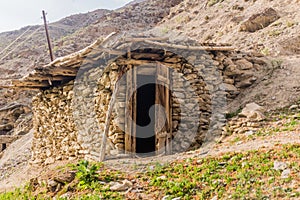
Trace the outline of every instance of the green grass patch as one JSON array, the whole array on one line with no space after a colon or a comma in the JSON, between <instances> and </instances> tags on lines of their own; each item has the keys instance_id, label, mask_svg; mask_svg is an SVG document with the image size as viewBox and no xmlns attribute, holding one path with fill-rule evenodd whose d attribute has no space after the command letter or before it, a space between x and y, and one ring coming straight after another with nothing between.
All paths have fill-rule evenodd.
<instances>
[{"instance_id":1,"label":"green grass patch","mask_svg":"<svg viewBox=\"0 0 300 200\"><path fill-rule=\"evenodd\" d=\"M160 167L148 172L146 180L152 188L152 190L159 190L162 194L159 198L164 195L169 195L170 199L177 197L182 197L182 199L210 199L216 196L221 199L264 199L268 198L275 199L283 196L286 197L290 195L299 195L296 190L298 187L292 188L287 187L293 179L281 179L281 171L277 171L273 169L274 160L279 160L283 161L290 160L293 173L295 174L299 173L300 149L300 145L286 145L281 149L266 151L252 151L244 153L229 153L219 157L211 157L200 160L192 159L176 162L164 167ZM283 190L273 189L281 186Z\"/></svg>"}]
</instances>

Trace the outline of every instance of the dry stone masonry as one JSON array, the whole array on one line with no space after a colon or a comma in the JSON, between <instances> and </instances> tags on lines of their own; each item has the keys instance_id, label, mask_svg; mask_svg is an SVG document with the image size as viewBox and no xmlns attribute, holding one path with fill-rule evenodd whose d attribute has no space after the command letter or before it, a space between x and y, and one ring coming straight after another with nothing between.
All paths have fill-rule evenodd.
<instances>
[{"instance_id":1,"label":"dry stone masonry","mask_svg":"<svg viewBox=\"0 0 300 200\"><path fill-rule=\"evenodd\" d=\"M226 120L224 115L226 104L236 97L241 91L250 86L257 80L256 74L260 72L265 64L264 60L256 56L239 52L229 51L224 47L214 49L213 46L207 47L206 51L202 50L194 43L187 40L175 45L170 41L170 45L145 39L127 39L116 37L101 43L97 42L81 51L50 63L46 68L39 69L38 76L33 73L29 78L17 83L18 86L39 87L44 89L33 100L33 111L34 135L32 159L36 163L51 163L56 160L65 159L84 158L90 160L99 160L100 147L105 126L105 119L111 97L115 89L115 85L121 74L125 74L128 70L150 64L161 64L170 69L171 110L173 153L200 147L205 142L213 141L219 136ZM110 123L106 152L107 155L113 156L124 154L125 142L125 126L126 84L120 86ZM45 80L31 81L37 77L49 76L48 73L52 74L50 78ZM51 79L56 81L48 85ZM191 91L187 96L184 91ZM60 77L64 78L59 82ZM132 49L129 53L128 48ZM187 112L183 112L185 108Z\"/></svg>"},{"instance_id":2,"label":"dry stone masonry","mask_svg":"<svg viewBox=\"0 0 300 200\"><path fill-rule=\"evenodd\" d=\"M71 104L73 96L73 81L68 84L58 88L54 88L50 90L46 90L40 93L35 97L34 97L32 102L34 115L33 119L34 129L34 135L32 156L36 163L44 162L48 164L52 163L56 160L74 159L79 157L79 151L82 149L78 140L78 132L72 116L73 108Z\"/></svg>"}]
</instances>

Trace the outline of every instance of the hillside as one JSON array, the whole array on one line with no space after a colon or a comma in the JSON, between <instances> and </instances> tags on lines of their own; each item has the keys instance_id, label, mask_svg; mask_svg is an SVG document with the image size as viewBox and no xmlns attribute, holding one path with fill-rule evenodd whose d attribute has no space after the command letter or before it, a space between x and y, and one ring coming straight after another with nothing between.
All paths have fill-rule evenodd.
<instances>
[{"instance_id":1,"label":"hillside","mask_svg":"<svg viewBox=\"0 0 300 200\"><path fill-rule=\"evenodd\" d=\"M34 66L38 66L46 63L50 61L49 57L47 53L47 43L43 26L28 26L23 28L19 30L0 33L0 47L1 49L5 48L9 45L14 41L16 42L5 50L1 50L0 61L0 66L1 72L0 78L3 79L19 78L23 76L27 73L31 71ZM49 23L49 31L51 36L51 40L54 42L74 33L78 30L96 22L99 18L111 11L100 9L84 14L78 14L70 16L53 23ZM22 34L24 37L19 38ZM55 45L54 48L55 51Z\"/></svg>"},{"instance_id":2,"label":"hillside","mask_svg":"<svg viewBox=\"0 0 300 200\"><path fill-rule=\"evenodd\" d=\"M238 48L238 50L257 51L267 55L291 55L300 54L300 35L299 37L300 25L299 0L291 0L287 1L283 0L251 0L247 1L241 0L232 1L224 0L212 0L204 1L190 0L192 1L185 0L177 6L172 9L169 16L164 19L159 26L169 30L175 30L201 42L207 42L228 43Z\"/></svg>"},{"instance_id":3,"label":"hillside","mask_svg":"<svg viewBox=\"0 0 300 200\"><path fill-rule=\"evenodd\" d=\"M185 0L178 5L171 9L170 14L156 27L157 31L165 32L166 36L177 34L178 35L186 35L202 43L210 42L231 44L238 51L252 52L266 56L270 61L269 67L262 76L254 85L247 89L236 98L228 107L229 112L233 112L251 102L256 102L271 110L289 105L298 100L300 93L299 84L300 71L298 64L300 61L300 10L299 0L292 0L288 1L282 0L251 0L247 1L241 0L233 1L223 0L193 1Z\"/></svg>"}]
</instances>

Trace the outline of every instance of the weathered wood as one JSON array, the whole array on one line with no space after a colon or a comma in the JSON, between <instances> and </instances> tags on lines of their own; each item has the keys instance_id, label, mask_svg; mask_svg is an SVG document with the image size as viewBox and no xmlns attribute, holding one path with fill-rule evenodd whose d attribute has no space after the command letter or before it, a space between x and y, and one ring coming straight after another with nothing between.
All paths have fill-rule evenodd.
<instances>
[{"instance_id":1,"label":"weathered wood","mask_svg":"<svg viewBox=\"0 0 300 200\"><path fill-rule=\"evenodd\" d=\"M132 52L131 55L132 58L138 60L162 60L164 57L164 55L156 53L146 53Z\"/></svg>"},{"instance_id":2,"label":"weathered wood","mask_svg":"<svg viewBox=\"0 0 300 200\"><path fill-rule=\"evenodd\" d=\"M132 60L122 59L118 59L116 62L117 65L132 65L136 66L141 65L153 64L157 63L156 61L142 60L136 60L130 59Z\"/></svg>"},{"instance_id":3,"label":"weathered wood","mask_svg":"<svg viewBox=\"0 0 300 200\"><path fill-rule=\"evenodd\" d=\"M32 72L30 74L19 80L12 81L12 86L3 86L3 88L20 88L25 89L42 88L51 86L52 81L61 81L60 75L67 78L61 80L69 80L70 77L75 78L78 70L82 62L86 56L88 54L95 49L99 47L102 48L101 46L110 38L116 34L116 32L113 32L103 39L99 39L89 46L75 53L56 59L50 63L42 67L38 67Z\"/></svg>"},{"instance_id":4,"label":"weathered wood","mask_svg":"<svg viewBox=\"0 0 300 200\"><path fill-rule=\"evenodd\" d=\"M72 76L76 77L78 69L69 67L65 67L59 66L61 67L49 67L49 68L44 70L45 73L51 74L51 76L60 76L58 75L67 76Z\"/></svg>"},{"instance_id":5,"label":"weathered wood","mask_svg":"<svg viewBox=\"0 0 300 200\"><path fill-rule=\"evenodd\" d=\"M42 88L49 87L49 83L44 81L41 82L37 81L29 81L16 80L12 81L12 84L16 87L33 87Z\"/></svg>"},{"instance_id":6,"label":"weathered wood","mask_svg":"<svg viewBox=\"0 0 300 200\"><path fill-rule=\"evenodd\" d=\"M0 135L0 144L4 144L11 143L15 141L21 137L22 136L18 136L4 135Z\"/></svg>"},{"instance_id":7,"label":"weathered wood","mask_svg":"<svg viewBox=\"0 0 300 200\"><path fill-rule=\"evenodd\" d=\"M115 84L115 88L109 103L108 110L106 114L105 125L105 127L102 138L100 150L100 155L99 162L101 162L105 159L105 155L106 145L108 137L109 130L112 114L113 108L115 104L116 100L116 95L118 94L119 88L119 82L118 80Z\"/></svg>"},{"instance_id":8,"label":"weathered wood","mask_svg":"<svg viewBox=\"0 0 300 200\"><path fill-rule=\"evenodd\" d=\"M36 81L49 81L47 80L56 81L61 81L67 78L64 76L53 76L48 74L44 75L40 74L38 74L34 76L30 76L25 79L27 80L34 81L38 80Z\"/></svg>"},{"instance_id":9,"label":"weathered wood","mask_svg":"<svg viewBox=\"0 0 300 200\"><path fill-rule=\"evenodd\" d=\"M232 51L236 49L232 47L218 46L188 46L172 44L158 42L154 41L146 40L143 42L150 44L159 46L163 47L167 47L179 49L188 50L198 51L202 50L207 51Z\"/></svg>"},{"instance_id":10,"label":"weathered wood","mask_svg":"<svg viewBox=\"0 0 300 200\"><path fill-rule=\"evenodd\" d=\"M171 71L170 69L164 66L164 68L166 68L167 72L167 77L168 77L167 81L168 84L165 89L166 91L166 110L168 127L167 128L166 146L166 154L172 154L172 101L171 103L172 99L171 96L170 91L172 91L171 75Z\"/></svg>"},{"instance_id":11,"label":"weathered wood","mask_svg":"<svg viewBox=\"0 0 300 200\"><path fill-rule=\"evenodd\" d=\"M158 63L157 67L156 84L156 89L155 102L157 105L161 105L156 110L155 116L156 114L155 123L155 131L156 139L158 144L157 149L157 154L165 153L170 154L172 151L171 141L172 137L172 127L171 123L172 119L171 117L170 92L170 72L169 68ZM163 106L163 111L162 109Z\"/></svg>"},{"instance_id":12,"label":"weathered wood","mask_svg":"<svg viewBox=\"0 0 300 200\"><path fill-rule=\"evenodd\" d=\"M137 85L136 81L136 68L132 66L128 66L132 68L126 74L127 89L126 92L126 100L127 104L125 108L125 151L130 154L134 154L136 149L136 97L136 89Z\"/></svg>"},{"instance_id":13,"label":"weathered wood","mask_svg":"<svg viewBox=\"0 0 300 200\"><path fill-rule=\"evenodd\" d=\"M156 73L156 68L152 66L139 66L141 67L137 67L137 74L142 75L155 75Z\"/></svg>"},{"instance_id":14,"label":"weathered wood","mask_svg":"<svg viewBox=\"0 0 300 200\"><path fill-rule=\"evenodd\" d=\"M27 106L27 105L16 103L12 104L11 104L7 106L0 108L0 112L1 112L14 109L20 107Z\"/></svg>"},{"instance_id":15,"label":"weathered wood","mask_svg":"<svg viewBox=\"0 0 300 200\"><path fill-rule=\"evenodd\" d=\"M9 89L10 88L14 88L16 86L12 85L0 85L0 88L8 88Z\"/></svg>"},{"instance_id":16,"label":"weathered wood","mask_svg":"<svg viewBox=\"0 0 300 200\"><path fill-rule=\"evenodd\" d=\"M146 40L153 41L166 41L170 38L164 37L156 37L148 38L144 38L140 37L142 38L126 38L125 41L128 42L142 42Z\"/></svg>"}]
</instances>

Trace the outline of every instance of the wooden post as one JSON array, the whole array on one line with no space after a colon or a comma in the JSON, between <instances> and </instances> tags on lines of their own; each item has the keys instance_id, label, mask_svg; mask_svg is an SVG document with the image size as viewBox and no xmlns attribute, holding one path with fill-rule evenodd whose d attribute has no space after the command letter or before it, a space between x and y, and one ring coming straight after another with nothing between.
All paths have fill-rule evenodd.
<instances>
[{"instance_id":1,"label":"wooden post","mask_svg":"<svg viewBox=\"0 0 300 200\"><path fill-rule=\"evenodd\" d=\"M46 35L48 44L49 51L50 53L50 58L52 62L54 60L52 50L51 43L49 35L48 28L47 24L45 11L44 10L42 11L44 23Z\"/></svg>"},{"instance_id":2,"label":"wooden post","mask_svg":"<svg viewBox=\"0 0 300 200\"><path fill-rule=\"evenodd\" d=\"M102 162L105 158L105 154L106 146L108 135L111 118L114 105L115 105L116 97L117 93L118 95L119 85L119 80L118 80L115 85L115 89L114 90L111 98L110 101L108 109L106 116L105 123L105 129L103 133L102 142L101 140L100 155L99 162Z\"/></svg>"}]
</instances>

